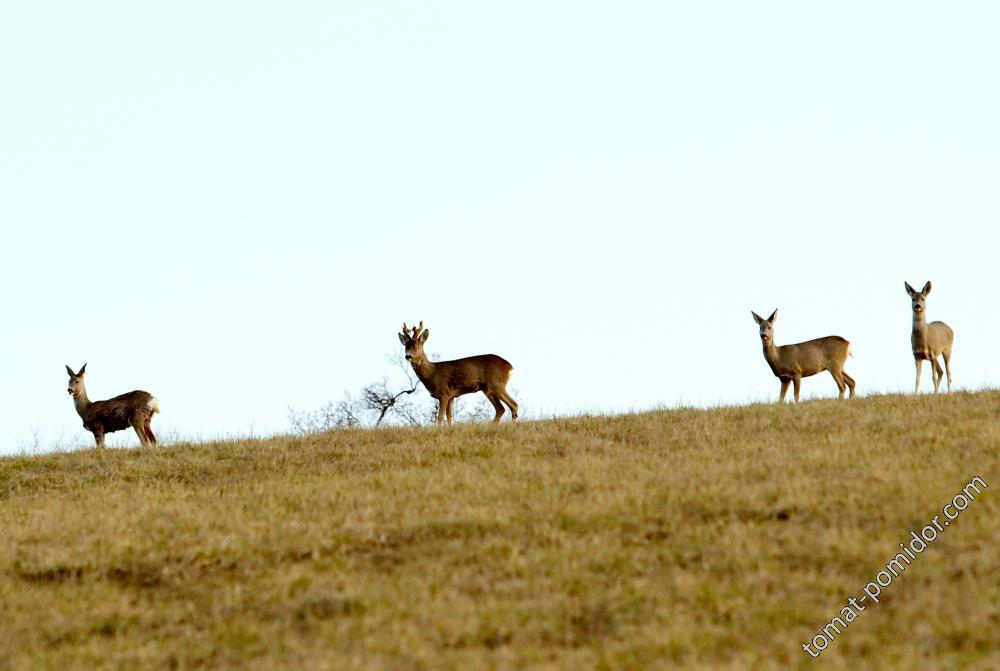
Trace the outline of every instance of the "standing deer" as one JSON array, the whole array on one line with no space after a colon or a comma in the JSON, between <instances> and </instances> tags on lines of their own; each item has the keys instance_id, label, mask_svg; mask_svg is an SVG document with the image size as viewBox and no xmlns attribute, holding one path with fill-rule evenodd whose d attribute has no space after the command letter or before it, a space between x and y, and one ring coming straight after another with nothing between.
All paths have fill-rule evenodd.
<instances>
[{"instance_id":1,"label":"standing deer","mask_svg":"<svg viewBox=\"0 0 1000 671\"><path fill-rule=\"evenodd\" d=\"M104 447L104 434L133 427L143 446L157 443L156 438L151 429L150 423L153 415L160 411L158 400L147 392L136 390L107 400L91 402L88 398L84 383L85 365L76 374L67 364L66 369L69 376L68 392L74 399L75 408L82 419L84 428L92 432L98 448Z\"/></svg>"},{"instance_id":2,"label":"standing deer","mask_svg":"<svg viewBox=\"0 0 1000 671\"><path fill-rule=\"evenodd\" d=\"M513 366L508 361L496 355L490 354L468 357L449 361L429 362L423 348L429 336L429 330L424 330L422 320L419 325L409 330L404 321L402 333L397 335L405 350L405 357L410 363L416 375L432 396L439 401L436 423L441 425L446 413L448 424L452 423L454 399L459 396L482 391L494 407L496 414L493 422L499 422L504 412L504 403L510 410L514 421L518 415L518 405L505 389Z\"/></svg>"},{"instance_id":3,"label":"standing deer","mask_svg":"<svg viewBox=\"0 0 1000 671\"><path fill-rule=\"evenodd\" d=\"M951 328L943 322L937 321L927 324L925 315L926 299L932 287L929 280L920 292L915 291L907 282L903 282L910 297L913 317L911 337L911 344L916 370L915 393L919 392L922 363L925 359L930 361L935 394L939 391L942 377L947 373L948 391L951 390L950 358L953 344L954 334ZM939 356L943 358L945 367L943 372L937 360Z\"/></svg>"},{"instance_id":4,"label":"standing deer","mask_svg":"<svg viewBox=\"0 0 1000 671\"><path fill-rule=\"evenodd\" d=\"M774 374L781 382L779 403L783 403L790 383L794 383L794 399L798 403L801 379L828 370L839 387L839 398L843 399L846 387L850 389L850 397L854 396L855 382L843 369L850 350L850 342L839 336L829 336L800 343L786 345L778 347L773 342L773 325L777 312L777 308L768 319L764 319L752 311L753 318L760 327L759 332L765 358Z\"/></svg>"}]
</instances>

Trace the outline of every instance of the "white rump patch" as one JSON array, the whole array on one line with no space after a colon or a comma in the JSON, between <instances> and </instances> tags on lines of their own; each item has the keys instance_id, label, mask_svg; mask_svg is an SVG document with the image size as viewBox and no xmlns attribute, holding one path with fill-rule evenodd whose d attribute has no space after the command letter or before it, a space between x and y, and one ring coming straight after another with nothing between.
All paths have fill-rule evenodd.
<instances>
[{"instance_id":1,"label":"white rump patch","mask_svg":"<svg viewBox=\"0 0 1000 671\"><path fill-rule=\"evenodd\" d=\"M147 407L149 408L152 413L160 412L160 408L159 401L155 397L151 397L147 403Z\"/></svg>"}]
</instances>

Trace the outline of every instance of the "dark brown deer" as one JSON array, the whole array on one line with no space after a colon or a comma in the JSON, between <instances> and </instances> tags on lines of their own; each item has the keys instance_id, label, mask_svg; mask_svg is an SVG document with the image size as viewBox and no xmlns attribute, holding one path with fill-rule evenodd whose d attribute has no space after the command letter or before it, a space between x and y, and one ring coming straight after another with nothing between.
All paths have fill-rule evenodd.
<instances>
[{"instance_id":1,"label":"dark brown deer","mask_svg":"<svg viewBox=\"0 0 1000 671\"><path fill-rule=\"evenodd\" d=\"M429 331L423 328L423 322L409 330L404 321L402 332L398 336L405 349L405 357L421 382L439 403L436 422L441 425L446 414L448 423L452 424L453 400L459 396L482 391L494 407L496 414L493 422L499 422L505 410L503 403L509 407L513 421L518 417L518 405L505 389L513 366L508 361L496 355L488 354L435 363L428 360L423 348L429 336Z\"/></svg>"},{"instance_id":2,"label":"dark brown deer","mask_svg":"<svg viewBox=\"0 0 1000 671\"><path fill-rule=\"evenodd\" d=\"M850 350L850 342L839 336L829 336L799 343L776 347L773 338L773 325L777 312L777 308L767 320L752 312L753 318L760 327L759 332L765 357L773 373L781 382L779 403L784 401L790 383L794 385L794 399L798 403L801 379L828 370L838 386L840 398L844 398L845 388L850 388L850 396L853 397L855 392L855 382L843 369Z\"/></svg>"},{"instance_id":3,"label":"dark brown deer","mask_svg":"<svg viewBox=\"0 0 1000 671\"><path fill-rule=\"evenodd\" d=\"M104 437L106 433L133 428L138 436L142 445L146 446L157 442L150 425L153 415L160 411L158 400L146 391L136 390L107 400L91 402L88 398L84 383L85 365L76 374L67 364L66 369L69 376L68 392L74 399L75 408L83 421L83 427L93 433L98 448L104 447Z\"/></svg>"},{"instance_id":4,"label":"dark brown deer","mask_svg":"<svg viewBox=\"0 0 1000 671\"><path fill-rule=\"evenodd\" d=\"M908 283L904 282L905 288L911 299L912 316L911 347L915 362L916 372L915 393L919 392L922 363L924 359L930 362L935 393L938 392L943 377L947 374L948 391L951 390L952 377L950 371L950 361L954 337L954 332L947 324L941 321L926 323L926 299L932 287L929 280L920 292L915 291ZM937 360L939 356L943 359L945 368L943 372Z\"/></svg>"}]
</instances>

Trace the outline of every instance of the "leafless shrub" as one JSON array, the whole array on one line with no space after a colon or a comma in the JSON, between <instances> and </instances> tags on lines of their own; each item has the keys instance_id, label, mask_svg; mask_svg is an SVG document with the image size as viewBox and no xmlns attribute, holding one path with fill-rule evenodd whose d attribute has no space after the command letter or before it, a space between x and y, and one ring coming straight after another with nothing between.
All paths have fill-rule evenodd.
<instances>
[{"instance_id":1,"label":"leafless shrub","mask_svg":"<svg viewBox=\"0 0 1000 671\"><path fill-rule=\"evenodd\" d=\"M363 387L357 397L345 392L343 399L336 403L331 402L314 411L298 411L290 407L288 415L293 432L304 435L332 430L362 427L375 427L385 425L418 425L426 423L427 412L412 395L420 385L412 370L402 357L397 355L389 360L401 374L394 377L404 380L395 383L387 377Z\"/></svg>"},{"instance_id":2,"label":"leafless shrub","mask_svg":"<svg viewBox=\"0 0 1000 671\"><path fill-rule=\"evenodd\" d=\"M345 392L344 398L336 403L330 402L315 411L298 411L289 407L289 421L294 432L303 435L318 433L334 429L355 428L363 425L361 404Z\"/></svg>"},{"instance_id":3,"label":"leafless shrub","mask_svg":"<svg viewBox=\"0 0 1000 671\"><path fill-rule=\"evenodd\" d=\"M380 426L388 413L392 410L398 418L409 424L419 424L418 413L414 412L413 404L407 399L401 399L405 395L410 395L418 389L416 384L407 389L395 392L391 388L387 378L383 378L382 382L370 384L363 389L361 393L362 402L367 411L378 414L374 421L374 426Z\"/></svg>"}]
</instances>

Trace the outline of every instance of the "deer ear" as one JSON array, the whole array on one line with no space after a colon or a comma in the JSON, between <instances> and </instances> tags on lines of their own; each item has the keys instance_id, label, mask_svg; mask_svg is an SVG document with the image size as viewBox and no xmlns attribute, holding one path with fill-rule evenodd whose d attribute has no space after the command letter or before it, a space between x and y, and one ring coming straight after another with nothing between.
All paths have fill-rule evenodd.
<instances>
[{"instance_id":1,"label":"deer ear","mask_svg":"<svg viewBox=\"0 0 1000 671\"><path fill-rule=\"evenodd\" d=\"M423 343L427 341L429 336L429 330L424 330L422 334L420 335L419 339L421 343Z\"/></svg>"},{"instance_id":2,"label":"deer ear","mask_svg":"<svg viewBox=\"0 0 1000 671\"><path fill-rule=\"evenodd\" d=\"M917 292L913 289L914 288L907 283L909 282L904 282L904 285L906 290L908 294L912 296L916 294Z\"/></svg>"},{"instance_id":3,"label":"deer ear","mask_svg":"<svg viewBox=\"0 0 1000 671\"><path fill-rule=\"evenodd\" d=\"M753 311L751 311L751 313L755 321L758 325L765 321L764 319Z\"/></svg>"},{"instance_id":4,"label":"deer ear","mask_svg":"<svg viewBox=\"0 0 1000 671\"><path fill-rule=\"evenodd\" d=\"M87 364L85 363L81 368L77 374L79 376L83 376L86 370L86 368Z\"/></svg>"},{"instance_id":5,"label":"deer ear","mask_svg":"<svg viewBox=\"0 0 1000 671\"><path fill-rule=\"evenodd\" d=\"M771 315L767 320L769 323L773 323L775 320L778 311L777 308L776 308Z\"/></svg>"},{"instance_id":6,"label":"deer ear","mask_svg":"<svg viewBox=\"0 0 1000 671\"><path fill-rule=\"evenodd\" d=\"M71 377L75 376L75 374L71 368L67 365L65 367L68 374Z\"/></svg>"},{"instance_id":7,"label":"deer ear","mask_svg":"<svg viewBox=\"0 0 1000 671\"><path fill-rule=\"evenodd\" d=\"M405 346L407 342L405 336L401 333L397 333L400 342Z\"/></svg>"},{"instance_id":8,"label":"deer ear","mask_svg":"<svg viewBox=\"0 0 1000 671\"><path fill-rule=\"evenodd\" d=\"M929 280L924 286L921 293L923 293L925 296L929 294L931 290L932 286L931 282Z\"/></svg>"}]
</instances>

